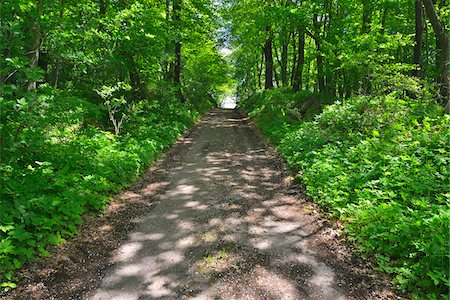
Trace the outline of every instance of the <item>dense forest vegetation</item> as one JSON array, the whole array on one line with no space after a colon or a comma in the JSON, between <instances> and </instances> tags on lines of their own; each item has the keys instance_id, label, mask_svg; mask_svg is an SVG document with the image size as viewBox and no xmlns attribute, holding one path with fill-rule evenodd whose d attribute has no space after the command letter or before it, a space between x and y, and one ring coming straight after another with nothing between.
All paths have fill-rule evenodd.
<instances>
[{"instance_id":1,"label":"dense forest vegetation","mask_svg":"<svg viewBox=\"0 0 450 300\"><path fill-rule=\"evenodd\" d=\"M1 116L0 139L1 162L0 243L0 281L3 288L14 287L15 271L36 255L47 254L49 245L62 243L65 238L75 234L83 212L95 212L103 207L112 194L131 182L166 148L204 112L216 105L221 86L228 81L228 67L217 50L213 6L209 0L137 1L90 0L86 1L7 0L0 3L1 29L0 46Z\"/></svg>"},{"instance_id":2,"label":"dense forest vegetation","mask_svg":"<svg viewBox=\"0 0 450 300\"><path fill-rule=\"evenodd\" d=\"M1 183L0 208L0 287L13 288L17 279L14 272L37 255L47 255L50 245L57 245L76 233L83 214L100 211L113 194L132 182L165 149L206 111L217 105L221 94L233 81L228 74L233 73L239 105L249 113L263 133L274 143L310 196L332 216L341 220L348 238L363 257L375 257L379 269L392 275L395 284L409 297L420 299L446 299L449 293L450 223L450 138L449 95L449 48L448 29L450 10L447 0L318 0L138 0L134 1L98 0L3 0L0 5L0 118ZM221 55L219 49L224 40L232 52L227 60Z\"/></svg>"},{"instance_id":3,"label":"dense forest vegetation","mask_svg":"<svg viewBox=\"0 0 450 300\"><path fill-rule=\"evenodd\" d=\"M309 195L332 215L342 220L348 237L365 257L375 257L380 270L392 274L394 281L406 295L419 299L449 298L450 214L450 117L443 112L449 109L449 42L448 38L449 4L444 0L411 0L407 1L385 0L258 1L254 0L234 1L229 0L227 14L232 37L237 94L242 100L240 105L255 119L258 126L278 147L278 151L298 174L297 178L304 184Z\"/></svg>"}]
</instances>

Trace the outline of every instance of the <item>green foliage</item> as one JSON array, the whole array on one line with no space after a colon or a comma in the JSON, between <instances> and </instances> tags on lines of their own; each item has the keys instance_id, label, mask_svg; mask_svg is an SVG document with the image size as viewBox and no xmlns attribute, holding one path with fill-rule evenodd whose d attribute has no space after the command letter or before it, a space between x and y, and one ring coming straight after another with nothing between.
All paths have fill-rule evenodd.
<instances>
[{"instance_id":1,"label":"green foliage","mask_svg":"<svg viewBox=\"0 0 450 300\"><path fill-rule=\"evenodd\" d=\"M129 124L124 124L124 135L118 136L89 125L83 128L83 118L86 101L78 98L65 98L60 94L46 97L48 106L39 119L39 123L28 124L28 130L21 130L17 138L19 142L9 144L9 148L5 149L0 170L1 174L0 217L0 256L1 260L0 275L6 287L12 287L10 282L15 280L14 271L37 255L48 255L48 246L61 244L66 237L74 235L81 220L81 215L87 211L99 211L109 199L111 194L118 191L131 182L165 149L198 118L199 114L194 110L186 107L176 100L163 104L141 103L141 112L131 119ZM21 128L19 123L7 122L7 126L2 128L3 135L7 136ZM73 110L63 111L69 103ZM15 105L15 109L19 111L24 107Z\"/></svg>"},{"instance_id":2,"label":"green foliage","mask_svg":"<svg viewBox=\"0 0 450 300\"><path fill-rule=\"evenodd\" d=\"M288 1L226 0L227 5L224 14L230 22L227 23L232 36L233 54L235 77L238 83L237 92L243 99L251 97L254 93L263 89L266 70L272 69L276 87L295 87L299 84L301 89L316 93L320 92L347 98L353 95L383 95L394 91L409 96L422 97L424 87L436 94L437 90L435 85L439 83L438 56L440 45L427 17L423 19L423 38L420 45L420 58L415 57L414 50L416 30L414 1L360 1L348 0L332 1L328 0L318 1ZM439 0L434 2L436 11L442 23L448 22L449 4ZM271 44L273 63L269 65L263 52L266 41ZM413 70L420 70L420 76L413 76Z\"/></svg>"},{"instance_id":3,"label":"green foliage","mask_svg":"<svg viewBox=\"0 0 450 300\"><path fill-rule=\"evenodd\" d=\"M283 114L291 104L280 92L272 92L268 95L257 95L242 104L256 120L261 129L278 143L278 150L292 168L302 174L298 179L304 183L310 196L333 215L344 220L347 236L365 256L373 256L378 260L379 269L394 275L394 282L406 293L410 293L417 299L428 299L445 298L449 291L450 284L448 270L449 261L450 195L450 155L450 117L434 104L426 101L404 100L394 94L384 97L358 97L339 101L324 108L322 113L312 120L290 120ZM279 114L279 121L266 122L275 116ZM278 99L270 97L277 94Z\"/></svg>"},{"instance_id":4,"label":"green foliage","mask_svg":"<svg viewBox=\"0 0 450 300\"><path fill-rule=\"evenodd\" d=\"M130 1L93 1L5 0L0 3L0 119L0 288L9 289L15 287L15 271L38 255L47 255L51 245L57 245L75 233L84 213L100 211L112 194L131 183L165 149L203 113L215 105L222 85L227 83L228 66L220 55L213 41L214 15L212 0L183 1L180 21L173 21L173 1L156 1L152 0ZM174 40L181 41L181 88L175 86L173 77L175 57Z\"/></svg>"}]
</instances>

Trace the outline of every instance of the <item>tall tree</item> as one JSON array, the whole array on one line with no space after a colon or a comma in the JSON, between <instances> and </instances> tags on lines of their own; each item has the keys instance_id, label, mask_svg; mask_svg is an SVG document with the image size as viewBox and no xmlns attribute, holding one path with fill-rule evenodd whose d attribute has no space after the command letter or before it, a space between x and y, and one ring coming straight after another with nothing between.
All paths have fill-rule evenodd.
<instances>
[{"instance_id":1,"label":"tall tree","mask_svg":"<svg viewBox=\"0 0 450 300\"><path fill-rule=\"evenodd\" d=\"M324 69L324 67L322 49L322 42L320 38L320 20L323 20L323 16L319 16L319 14L315 13L313 19L314 31L315 29L314 35L317 53L316 55L317 71L317 81L320 93L321 92L326 92Z\"/></svg>"},{"instance_id":2,"label":"tall tree","mask_svg":"<svg viewBox=\"0 0 450 300\"><path fill-rule=\"evenodd\" d=\"M302 77L304 64L305 54L305 31L304 26L300 25L298 31L298 49L296 66L294 70L293 81L293 82L292 86L294 91L297 92L301 89L302 85Z\"/></svg>"},{"instance_id":3,"label":"tall tree","mask_svg":"<svg viewBox=\"0 0 450 300\"><path fill-rule=\"evenodd\" d=\"M273 65L273 61L272 40L273 42L272 32L270 26L267 25L265 28L266 36L266 40L265 42L263 52L264 50L265 66L265 89L270 89L274 87L273 80L273 73L274 70Z\"/></svg>"},{"instance_id":4,"label":"tall tree","mask_svg":"<svg viewBox=\"0 0 450 300\"><path fill-rule=\"evenodd\" d=\"M41 49L41 45L42 33L39 21L42 9L42 4L43 6L42 0L35 0L33 4L34 9L30 16L30 23L28 28L29 30L29 39L27 47L28 55L30 61L29 66L30 68L34 68L38 67L39 63L40 53ZM35 89L37 83L35 78L30 77L27 83L27 89L30 90Z\"/></svg>"},{"instance_id":5,"label":"tall tree","mask_svg":"<svg viewBox=\"0 0 450 300\"><path fill-rule=\"evenodd\" d=\"M439 80L442 102L446 107L447 111L450 109L449 98L450 97L449 90L450 85L449 70L449 57L450 53L449 48L450 47L448 35L444 27L439 19L438 15L436 11L432 0L422 0L424 5L427 16L431 23L434 31L436 35L437 44L439 48L438 67L439 65Z\"/></svg>"},{"instance_id":6,"label":"tall tree","mask_svg":"<svg viewBox=\"0 0 450 300\"><path fill-rule=\"evenodd\" d=\"M181 50L182 46L181 41L181 26L180 22L181 18L182 0L173 0L173 20L176 28L178 32L176 34L174 49L175 60L174 65L174 74L173 80L175 85L176 91L181 101L182 100L181 85L181 81L180 83L182 65L181 58Z\"/></svg>"},{"instance_id":7,"label":"tall tree","mask_svg":"<svg viewBox=\"0 0 450 300\"><path fill-rule=\"evenodd\" d=\"M423 40L423 11L422 0L415 0L415 37L414 52L413 63L417 66L413 71L413 76L421 77L422 71L422 59L421 59Z\"/></svg>"}]
</instances>

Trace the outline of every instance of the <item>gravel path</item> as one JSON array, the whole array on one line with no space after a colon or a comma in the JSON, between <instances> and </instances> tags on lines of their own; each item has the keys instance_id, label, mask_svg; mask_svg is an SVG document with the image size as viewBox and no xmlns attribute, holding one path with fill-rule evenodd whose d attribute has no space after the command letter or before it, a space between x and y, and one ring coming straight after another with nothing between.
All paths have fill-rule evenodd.
<instances>
[{"instance_id":1,"label":"gravel path","mask_svg":"<svg viewBox=\"0 0 450 300\"><path fill-rule=\"evenodd\" d=\"M176 163L168 169L167 181L160 183L169 187L157 198L160 202L142 221L116 253L114 267L109 270L100 287L89 299L149 299L176 298L211 299L219 298L258 299L349 299L354 288L347 286L336 269L307 244L322 228L308 228L307 223L315 220L305 213L305 208L295 190L290 189L281 163L236 111L216 110L208 115L190 136L184 140L179 153L173 159ZM140 194L130 194L129 197L140 197Z\"/></svg>"},{"instance_id":2,"label":"gravel path","mask_svg":"<svg viewBox=\"0 0 450 300\"><path fill-rule=\"evenodd\" d=\"M88 220L79 238L67 243L69 258L61 259L65 251L58 250L55 255L57 262L48 273L25 283L26 289L17 291L15 295L19 298L29 296L33 299L124 299L128 300L155 299L390 299L397 298L389 289L386 279L370 270L370 265L354 257L333 224L321 215L315 205L310 202L299 187L295 186L280 160L236 110L215 110L210 113L132 188L119 195L102 220ZM77 250L81 242L88 250L86 255ZM36 273L40 266L34 266L30 272ZM123 219L125 223L114 223L114 219ZM124 231L121 224L132 224Z\"/></svg>"}]
</instances>

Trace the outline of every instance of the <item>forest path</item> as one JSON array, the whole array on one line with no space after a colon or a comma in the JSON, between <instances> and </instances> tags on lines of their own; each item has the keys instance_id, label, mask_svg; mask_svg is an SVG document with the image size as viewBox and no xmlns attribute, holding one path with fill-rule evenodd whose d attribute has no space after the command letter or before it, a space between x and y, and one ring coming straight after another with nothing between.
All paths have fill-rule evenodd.
<instances>
[{"instance_id":1,"label":"forest path","mask_svg":"<svg viewBox=\"0 0 450 300\"><path fill-rule=\"evenodd\" d=\"M289 177L278 157L268 148L236 110L215 110L208 114L189 136L183 139L172 157L167 157L162 167L167 171L161 182L151 184L136 192L129 192L129 197L142 197L150 189L158 202L148 214L140 220L139 224L115 253L114 264L107 272L99 288L87 298L92 299L173 299L178 298L213 299L369 299L371 292L378 300L382 294L368 287L368 278L357 274L350 261L340 261L336 252L324 245L336 239L336 234L307 202L299 190L289 183ZM155 187L162 187L163 191L155 193ZM365 284L357 286L365 280Z\"/></svg>"},{"instance_id":2,"label":"forest path","mask_svg":"<svg viewBox=\"0 0 450 300\"><path fill-rule=\"evenodd\" d=\"M372 271L368 263L356 258L329 221L320 214L313 203L309 202L302 189L293 183L281 160L262 140L258 134L236 110L214 110L209 113L130 188L117 195L101 217L87 217L80 230L80 234L55 250L52 256L29 266L22 271L19 287L5 299L88 299L92 300L195 299L390 299L395 297L389 290L386 280Z\"/></svg>"}]
</instances>

